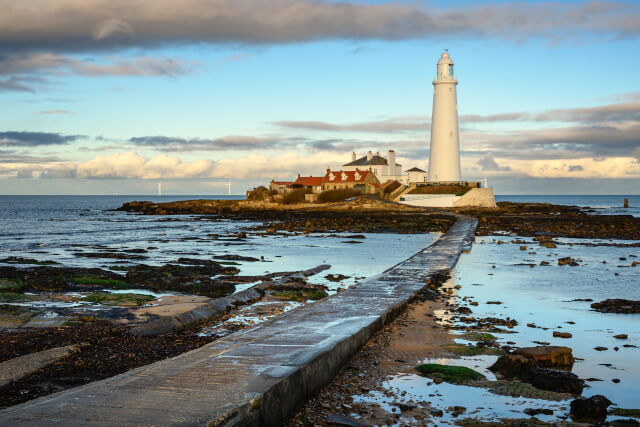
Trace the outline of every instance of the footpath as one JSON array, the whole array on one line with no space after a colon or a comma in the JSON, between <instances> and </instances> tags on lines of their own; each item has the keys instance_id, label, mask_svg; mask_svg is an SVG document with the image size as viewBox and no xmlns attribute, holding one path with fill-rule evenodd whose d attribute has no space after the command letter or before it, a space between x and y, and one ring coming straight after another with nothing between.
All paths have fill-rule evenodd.
<instances>
[{"instance_id":1,"label":"footpath","mask_svg":"<svg viewBox=\"0 0 640 427\"><path fill-rule=\"evenodd\" d=\"M286 420L300 404L329 382L335 374L375 332L398 314L411 298L423 288L430 277L439 272L453 267L462 251L470 249L477 224L476 219L459 216L457 222L434 243L406 260L350 289L216 341L190 352L127 372L120 375L17 405L0 411L0 426L87 426L155 425L272 426Z\"/></svg>"}]
</instances>

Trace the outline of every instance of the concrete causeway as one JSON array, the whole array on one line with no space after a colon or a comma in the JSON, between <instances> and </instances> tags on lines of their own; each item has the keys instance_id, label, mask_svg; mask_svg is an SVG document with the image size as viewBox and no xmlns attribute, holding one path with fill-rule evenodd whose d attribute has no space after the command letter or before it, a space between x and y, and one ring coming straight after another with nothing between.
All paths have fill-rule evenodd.
<instances>
[{"instance_id":1,"label":"concrete causeway","mask_svg":"<svg viewBox=\"0 0 640 427\"><path fill-rule=\"evenodd\" d=\"M282 422L304 401L329 382L338 371L376 331L398 314L411 298L425 286L428 278L438 271L452 268L463 250L470 248L477 223L473 218L459 217L457 222L433 244L392 268L348 290L292 311L184 354L133 370L117 376L37 399L0 411L0 426L161 425L260 425L271 426Z\"/></svg>"}]
</instances>

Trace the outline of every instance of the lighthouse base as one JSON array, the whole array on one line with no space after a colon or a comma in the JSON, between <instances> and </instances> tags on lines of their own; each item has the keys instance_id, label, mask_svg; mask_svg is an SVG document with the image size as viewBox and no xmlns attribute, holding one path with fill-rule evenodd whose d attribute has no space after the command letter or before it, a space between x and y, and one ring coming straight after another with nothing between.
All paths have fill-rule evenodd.
<instances>
[{"instance_id":1,"label":"lighthouse base","mask_svg":"<svg viewBox=\"0 0 640 427\"><path fill-rule=\"evenodd\" d=\"M480 207L493 208L497 207L494 195L492 188L472 188L463 195L459 196L452 194L405 194L400 198L399 203L415 206L428 207Z\"/></svg>"}]
</instances>

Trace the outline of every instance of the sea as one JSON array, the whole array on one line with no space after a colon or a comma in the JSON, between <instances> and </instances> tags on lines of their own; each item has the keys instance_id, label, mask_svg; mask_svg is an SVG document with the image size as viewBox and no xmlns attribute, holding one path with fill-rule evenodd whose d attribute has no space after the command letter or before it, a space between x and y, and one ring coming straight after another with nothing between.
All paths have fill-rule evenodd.
<instances>
[{"instance_id":1,"label":"sea","mask_svg":"<svg viewBox=\"0 0 640 427\"><path fill-rule=\"evenodd\" d=\"M13 256L56 261L66 266L109 267L142 263L157 265L174 261L180 257L207 258L230 254L264 258L261 262L237 262L242 275L302 270L325 264L332 267L309 281L327 286L332 294L339 287L349 287L394 265L435 241L438 233L409 235L365 233L358 243L348 237L349 233L295 235L250 235L243 242L209 237L231 235L256 224L246 221L230 221L197 215L149 216L116 211L125 201L144 200L159 202L195 199L240 199L244 197L189 195L181 196L0 196L0 259ZM450 284L460 305L476 300L480 305L471 307L475 316L517 319L518 325L508 334L497 334L500 342L522 347L546 343L571 347L577 360L573 372L588 380L583 396L603 394L621 408L640 408L640 314L603 314L590 309L591 302L610 298L640 299L640 265L633 267L633 261L640 261L640 249L636 241L557 239L557 248L542 248L530 239L513 236L500 236L501 245L494 236L478 237L470 252L461 255ZM465 406L475 416L488 421L506 417L529 418L522 411L526 408L546 407L554 410L554 415L539 415L546 421L558 420L567 413L569 401L555 402L495 395L484 389L448 384L429 384L425 378L404 373L386 382L393 398L371 397L390 410L401 394L405 400L428 401L437 407ZM597 214L640 216L640 196L611 195L500 195L496 201L537 202L580 206ZM120 260L85 258L78 253L97 250L145 249L144 260ZM433 362L469 366L494 379L487 369L497 356L479 356L459 359L439 359ZM556 259L568 256L577 259L578 266L559 266ZM349 277L338 283L325 279L326 274L341 274ZM553 338L552 331L570 332L573 338ZM445 415L442 424L454 424L455 419ZM619 334L628 334L625 340L613 338ZM629 208L622 207L625 198L629 199ZM486 304L497 300L501 304Z\"/></svg>"}]
</instances>

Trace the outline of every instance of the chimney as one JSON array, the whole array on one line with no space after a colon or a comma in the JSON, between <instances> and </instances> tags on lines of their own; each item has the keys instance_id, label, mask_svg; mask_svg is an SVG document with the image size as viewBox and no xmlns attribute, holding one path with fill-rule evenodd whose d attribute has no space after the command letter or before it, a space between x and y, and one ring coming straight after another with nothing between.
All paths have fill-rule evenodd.
<instances>
[{"instance_id":1,"label":"chimney","mask_svg":"<svg viewBox=\"0 0 640 427\"><path fill-rule=\"evenodd\" d=\"M394 150L389 150L388 153L388 175L395 175L393 172L395 171L396 159Z\"/></svg>"},{"instance_id":2,"label":"chimney","mask_svg":"<svg viewBox=\"0 0 640 427\"><path fill-rule=\"evenodd\" d=\"M329 165L327 168L327 173L328 175L331 171Z\"/></svg>"},{"instance_id":3,"label":"chimney","mask_svg":"<svg viewBox=\"0 0 640 427\"><path fill-rule=\"evenodd\" d=\"M369 150L367 153L367 160L369 163L372 159L373 155L372 151Z\"/></svg>"},{"instance_id":4,"label":"chimney","mask_svg":"<svg viewBox=\"0 0 640 427\"><path fill-rule=\"evenodd\" d=\"M380 156L380 152L378 151L376 152L376 156L380 157L378 156Z\"/></svg>"},{"instance_id":5,"label":"chimney","mask_svg":"<svg viewBox=\"0 0 640 427\"><path fill-rule=\"evenodd\" d=\"M352 152L351 159L352 162L356 160L356 153L354 152Z\"/></svg>"}]
</instances>

